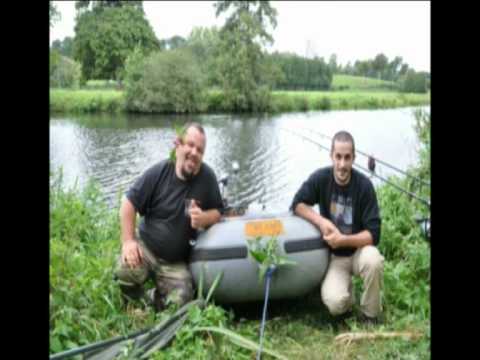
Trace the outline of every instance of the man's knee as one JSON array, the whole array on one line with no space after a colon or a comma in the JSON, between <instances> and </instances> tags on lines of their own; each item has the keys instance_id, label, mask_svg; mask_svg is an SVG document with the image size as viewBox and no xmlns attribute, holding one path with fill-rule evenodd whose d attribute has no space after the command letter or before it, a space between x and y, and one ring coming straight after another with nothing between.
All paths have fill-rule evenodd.
<instances>
[{"instance_id":1,"label":"man's knee","mask_svg":"<svg viewBox=\"0 0 480 360\"><path fill-rule=\"evenodd\" d=\"M352 305L352 301L351 296L347 293L337 293L329 292L323 287L321 293L323 302L328 309L331 314L335 316L340 315L350 310Z\"/></svg>"},{"instance_id":2,"label":"man's knee","mask_svg":"<svg viewBox=\"0 0 480 360\"><path fill-rule=\"evenodd\" d=\"M363 273L372 273L370 272L378 273L383 271L384 263L384 257L380 253L378 249L374 246L367 246L362 249L362 253L359 260L360 272Z\"/></svg>"},{"instance_id":3,"label":"man's knee","mask_svg":"<svg viewBox=\"0 0 480 360\"><path fill-rule=\"evenodd\" d=\"M185 278L181 279L172 279L160 281L157 281L157 287L159 294L163 299L165 305L172 303L174 303L181 306L193 299L193 288L191 278Z\"/></svg>"},{"instance_id":4,"label":"man's knee","mask_svg":"<svg viewBox=\"0 0 480 360\"><path fill-rule=\"evenodd\" d=\"M148 273L147 268L140 266L132 269L126 266L119 260L118 261L117 266L114 272L114 280L118 283L123 296L128 300L136 300L142 298L144 293L143 289L143 285L147 279Z\"/></svg>"}]
</instances>

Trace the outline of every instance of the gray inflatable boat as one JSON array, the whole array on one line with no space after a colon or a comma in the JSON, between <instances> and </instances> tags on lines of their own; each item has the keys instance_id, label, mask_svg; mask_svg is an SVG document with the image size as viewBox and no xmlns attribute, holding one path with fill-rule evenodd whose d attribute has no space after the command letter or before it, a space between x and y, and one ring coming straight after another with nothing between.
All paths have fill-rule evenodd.
<instances>
[{"instance_id":1,"label":"gray inflatable boat","mask_svg":"<svg viewBox=\"0 0 480 360\"><path fill-rule=\"evenodd\" d=\"M319 230L307 221L289 212L274 214L260 213L239 216L225 217L206 231L200 233L191 251L190 268L197 289L200 279L200 275L203 271L203 288L205 292L211 287L217 274L223 272L223 278L212 296L219 303L234 303L263 300L265 292L265 284L258 279L258 264L249 254L246 240L260 236L267 238L276 236L280 253L289 259L295 261L297 265L287 265L279 267L274 273L270 285L270 298L277 299L300 297L305 295L319 285L323 279L328 265L329 257L329 249Z\"/></svg>"}]
</instances>

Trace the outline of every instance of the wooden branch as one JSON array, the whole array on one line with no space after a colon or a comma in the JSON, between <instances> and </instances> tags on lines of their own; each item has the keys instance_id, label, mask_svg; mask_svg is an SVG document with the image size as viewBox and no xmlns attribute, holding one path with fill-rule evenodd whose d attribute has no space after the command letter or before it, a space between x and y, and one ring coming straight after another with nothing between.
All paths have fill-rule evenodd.
<instances>
[{"instance_id":1,"label":"wooden branch","mask_svg":"<svg viewBox=\"0 0 480 360\"><path fill-rule=\"evenodd\" d=\"M339 335L335 337L334 341L338 343L347 344L351 343L353 341L358 341L368 339L368 340L383 339L393 338L398 337L402 337L408 340L416 340L422 337L422 334L418 333L410 332L378 332L374 333L368 332L359 332L355 333L351 332L349 333L344 333Z\"/></svg>"}]
</instances>

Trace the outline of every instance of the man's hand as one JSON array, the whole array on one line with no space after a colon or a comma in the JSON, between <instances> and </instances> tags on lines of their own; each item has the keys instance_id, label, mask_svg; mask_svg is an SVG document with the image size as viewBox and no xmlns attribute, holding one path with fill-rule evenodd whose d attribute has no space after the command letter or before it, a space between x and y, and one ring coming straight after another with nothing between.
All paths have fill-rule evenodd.
<instances>
[{"instance_id":1,"label":"man's hand","mask_svg":"<svg viewBox=\"0 0 480 360\"><path fill-rule=\"evenodd\" d=\"M175 148L176 148L181 145L183 144L182 140L181 138L177 136L174 140L174 142L173 143Z\"/></svg>"},{"instance_id":2,"label":"man's hand","mask_svg":"<svg viewBox=\"0 0 480 360\"><path fill-rule=\"evenodd\" d=\"M335 230L323 236L323 238L329 245L332 249L335 249L343 246L343 243L345 238L343 234L342 234L336 227Z\"/></svg>"},{"instance_id":3,"label":"man's hand","mask_svg":"<svg viewBox=\"0 0 480 360\"><path fill-rule=\"evenodd\" d=\"M339 231L338 229L329 219L321 217L319 221L318 222L318 226L324 237L334 232L338 232Z\"/></svg>"},{"instance_id":4,"label":"man's hand","mask_svg":"<svg viewBox=\"0 0 480 360\"><path fill-rule=\"evenodd\" d=\"M129 240L123 242L122 247L122 260L125 264L131 268L135 268L141 264L143 259L143 254L141 248L136 240Z\"/></svg>"},{"instance_id":5,"label":"man's hand","mask_svg":"<svg viewBox=\"0 0 480 360\"><path fill-rule=\"evenodd\" d=\"M195 199L191 199L191 205L189 211L189 213L191 221L191 226L193 229L197 229L204 228L204 214L202 210L198 205Z\"/></svg>"}]
</instances>

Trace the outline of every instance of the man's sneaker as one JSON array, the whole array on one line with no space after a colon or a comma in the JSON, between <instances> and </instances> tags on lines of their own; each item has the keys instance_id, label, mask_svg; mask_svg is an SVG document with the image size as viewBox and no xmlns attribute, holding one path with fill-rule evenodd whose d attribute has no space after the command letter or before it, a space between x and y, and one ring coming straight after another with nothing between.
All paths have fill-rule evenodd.
<instances>
[{"instance_id":1,"label":"man's sneaker","mask_svg":"<svg viewBox=\"0 0 480 360\"><path fill-rule=\"evenodd\" d=\"M343 323L348 319L352 317L353 317L353 311L351 310L348 311L342 314L335 316L334 318L336 322Z\"/></svg>"}]
</instances>

